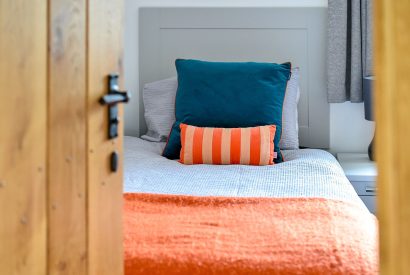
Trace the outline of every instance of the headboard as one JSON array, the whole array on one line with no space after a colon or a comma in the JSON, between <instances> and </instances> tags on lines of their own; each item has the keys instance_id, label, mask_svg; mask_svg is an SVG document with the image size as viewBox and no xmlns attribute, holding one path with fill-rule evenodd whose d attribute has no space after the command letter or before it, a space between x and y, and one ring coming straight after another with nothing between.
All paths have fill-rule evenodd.
<instances>
[{"instance_id":1,"label":"headboard","mask_svg":"<svg viewBox=\"0 0 410 275\"><path fill-rule=\"evenodd\" d=\"M145 133L146 128L142 98L142 89L144 84L176 75L174 63L176 58L189 58L213 61L259 61L279 63L289 61L295 66L300 67L300 82L301 96L298 108L299 114L299 131L300 145L315 148L329 148L329 106L327 102L326 87L325 59L326 33L326 8L321 7L307 8L221 8L139 8L139 83L140 87L139 100L139 134Z\"/></svg>"}]
</instances>

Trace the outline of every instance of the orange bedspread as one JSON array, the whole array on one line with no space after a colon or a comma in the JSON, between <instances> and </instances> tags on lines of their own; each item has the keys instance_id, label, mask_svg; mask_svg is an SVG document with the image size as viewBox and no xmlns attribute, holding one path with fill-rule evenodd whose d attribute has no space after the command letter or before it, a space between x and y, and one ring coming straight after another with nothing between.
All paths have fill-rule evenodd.
<instances>
[{"instance_id":1,"label":"orange bedspread","mask_svg":"<svg viewBox=\"0 0 410 275\"><path fill-rule=\"evenodd\" d=\"M125 228L125 274L350 274L378 274L378 238L377 221L375 217L358 206L344 202L315 198L240 198L198 197L144 194L125 194L124 216Z\"/></svg>"}]
</instances>

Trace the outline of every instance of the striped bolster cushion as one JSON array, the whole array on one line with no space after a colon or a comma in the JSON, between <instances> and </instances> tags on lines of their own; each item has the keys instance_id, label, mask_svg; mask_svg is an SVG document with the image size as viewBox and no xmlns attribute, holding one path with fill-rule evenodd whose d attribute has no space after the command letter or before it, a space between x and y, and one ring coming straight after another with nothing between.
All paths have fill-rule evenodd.
<instances>
[{"instance_id":1,"label":"striped bolster cushion","mask_svg":"<svg viewBox=\"0 0 410 275\"><path fill-rule=\"evenodd\" d=\"M255 165L268 165L273 164L274 153L274 145L273 141L275 136L276 126L272 125L244 128L220 128L196 127L181 123L180 125L181 133L181 140L182 148L180 152L180 162L184 164L232 164Z\"/></svg>"}]
</instances>

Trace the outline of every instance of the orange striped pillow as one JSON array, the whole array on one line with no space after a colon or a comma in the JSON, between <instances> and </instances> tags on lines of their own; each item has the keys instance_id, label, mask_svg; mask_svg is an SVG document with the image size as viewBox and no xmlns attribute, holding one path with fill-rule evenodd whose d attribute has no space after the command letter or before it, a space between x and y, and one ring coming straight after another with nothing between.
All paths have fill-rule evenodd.
<instances>
[{"instance_id":1,"label":"orange striped pillow","mask_svg":"<svg viewBox=\"0 0 410 275\"><path fill-rule=\"evenodd\" d=\"M276 126L272 125L244 128L222 128L196 127L181 123L180 125L181 133L181 140L182 148L180 152L180 162L184 164L232 164L255 165L266 165L273 164L274 152L274 145L273 141L275 136Z\"/></svg>"}]
</instances>

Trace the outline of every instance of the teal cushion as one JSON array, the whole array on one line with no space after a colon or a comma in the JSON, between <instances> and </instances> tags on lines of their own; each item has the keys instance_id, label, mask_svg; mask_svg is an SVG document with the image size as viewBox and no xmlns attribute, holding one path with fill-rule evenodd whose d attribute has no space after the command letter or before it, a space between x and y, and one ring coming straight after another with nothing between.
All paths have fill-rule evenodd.
<instances>
[{"instance_id":1,"label":"teal cushion","mask_svg":"<svg viewBox=\"0 0 410 275\"><path fill-rule=\"evenodd\" d=\"M279 145L282 127L282 110L287 82L290 77L291 63L282 64L247 62L208 62L196 60L187 60L177 59L175 63L178 76L178 87L176 96L175 109L176 121L173 126L163 153L164 156L170 159L178 159L181 147L180 136L180 123L202 127L218 127L225 128L248 127L276 124L276 132L274 140L274 149L278 156L274 159L275 163L283 162L283 158L280 152Z\"/></svg>"}]
</instances>

